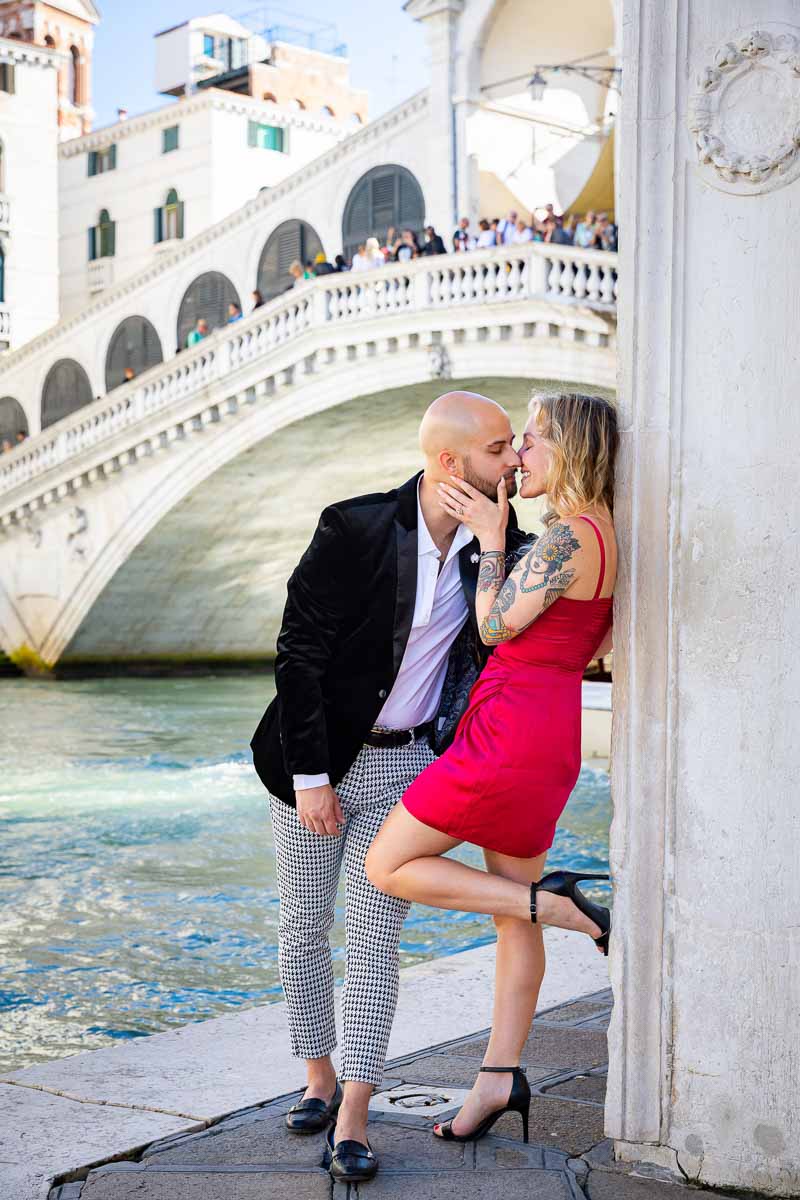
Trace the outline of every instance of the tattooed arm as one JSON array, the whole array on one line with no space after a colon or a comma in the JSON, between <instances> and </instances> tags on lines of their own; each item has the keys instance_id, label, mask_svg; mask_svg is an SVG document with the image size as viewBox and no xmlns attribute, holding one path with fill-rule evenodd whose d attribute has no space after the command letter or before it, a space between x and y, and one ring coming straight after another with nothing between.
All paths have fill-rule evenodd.
<instances>
[{"instance_id":1,"label":"tattooed arm","mask_svg":"<svg viewBox=\"0 0 800 1200\"><path fill-rule=\"evenodd\" d=\"M581 547L572 521L555 521L522 557L505 581L496 582L497 568L490 563L491 554L482 554L476 607L481 639L487 645L495 645L517 636L569 588L577 576ZM481 586L485 576L486 586Z\"/></svg>"}]
</instances>

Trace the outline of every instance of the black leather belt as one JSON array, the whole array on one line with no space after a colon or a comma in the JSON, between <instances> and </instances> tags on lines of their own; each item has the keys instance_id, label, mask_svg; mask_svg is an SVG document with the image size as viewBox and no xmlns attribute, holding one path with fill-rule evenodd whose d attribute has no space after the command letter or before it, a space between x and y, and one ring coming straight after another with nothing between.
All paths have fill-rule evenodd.
<instances>
[{"instance_id":1,"label":"black leather belt","mask_svg":"<svg viewBox=\"0 0 800 1200\"><path fill-rule=\"evenodd\" d=\"M416 740L429 734L433 728L430 721L410 729L402 730L391 730L378 727L373 727L364 739L364 744L379 748L394 748L412 744Z\"/></svg>"}]
</instances>

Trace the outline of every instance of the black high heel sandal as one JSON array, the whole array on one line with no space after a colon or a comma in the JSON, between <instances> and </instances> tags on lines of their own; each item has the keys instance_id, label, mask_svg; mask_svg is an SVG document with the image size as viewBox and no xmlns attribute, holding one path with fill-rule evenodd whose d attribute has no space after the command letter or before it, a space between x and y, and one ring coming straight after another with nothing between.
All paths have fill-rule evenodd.
<instances>
[{"instance_id":1,"label":"black high heel sandal","mask_svg":"<svg viewBox=\"0 0 800 1200\"><path fill-rule=\"evenodd\" d=\"M577 887L578 882L592 880L608 880L610 876L599 874L588 874L565 871L556 871L548 874L541 881L532 883L530 891L530 907L531 921L537 924L537 906L536 897L538 891L545 891L556 895L568 897L582 913L600 927L601 935L592 941L608 956L609 937L611 928L611 915L609 909L595 903L583 895Z\"/></svg>"},{"instance_id":2,"label":"black high heel sandal","mask_svg":"<svg viewBox=\"0 0 800 1200\"><path fill-rule=\"evenodd\" d=\"M521 1116L523 1127L523 1141L528 1144L529 1109L531 1100L531 1092L523 1068L517 1067L504 1068L500 1067L481 1067L479 1072L490 1073L511 1073L513 1077L511 1090L507 1104L502 1108L491 1113L472 1131L464 1136L453 1132L452 1125L454 1118L438 1126L440 1132L433 1134L445 1140L465 1142L479 1139L486 1135L498 1120L508 1112L517 1112Z\"/></svg>"}]
</instances>

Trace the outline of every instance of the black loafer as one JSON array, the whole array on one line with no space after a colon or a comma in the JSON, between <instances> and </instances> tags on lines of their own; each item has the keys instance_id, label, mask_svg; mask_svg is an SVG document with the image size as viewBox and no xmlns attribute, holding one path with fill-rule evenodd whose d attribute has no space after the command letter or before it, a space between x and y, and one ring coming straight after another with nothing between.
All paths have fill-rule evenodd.
<instances>
[{"instance_id":1,"label":"black loafer","mask_svg":"<svg viewBox=\"0 0 800 1200\"><path fill-rule=\"evenodd\" d=\"M341 1085L337 1082L336 1090L329 1104L319 1098L303 1099L289 1109L285 1118L287 1129L291 1132L298 1134L314 1134L324 1131L335 1117L341 1104L343 1096Z\"/></svg>"},{"instance_id":2,"label":"black loafer","mask_svg":"<svg viewBox=\"0 0 800 1200\"><path fill-rule=\"evenodd\" d=\"M328 1154L326 1156L331 1177L339 1182L364 1182L373 1179L379 1169L379 1163L368 1144L364 1145L354 1140L344 1140L334 1145L335 1125L329 1128L327 1135Z\"/></svg>"}]
</instances>

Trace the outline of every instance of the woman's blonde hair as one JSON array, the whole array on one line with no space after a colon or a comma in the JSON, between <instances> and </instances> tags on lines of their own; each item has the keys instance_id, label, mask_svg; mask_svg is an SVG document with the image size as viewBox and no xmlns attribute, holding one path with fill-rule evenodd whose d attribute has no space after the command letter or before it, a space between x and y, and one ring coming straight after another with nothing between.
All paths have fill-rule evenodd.
<instances>
[{"instance_id":1,"label":"woman's blonde hair","mask_svg":"<svg viewBox=\"0 0 800 1200\"><path fill-rule=\"evenodd\" d=\"M614 469L618 440L616 408L610 401L599 396L577 393L533 393L529 407L540 435L551 450L546 492L549 509L544 518L546 525L561 517L578 515L592 508L601 507L613 513Z\"/></svg>"}]
</instances>

